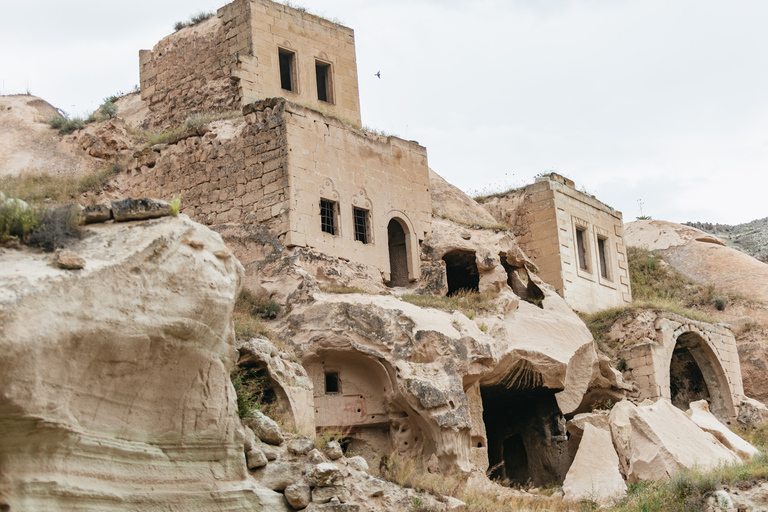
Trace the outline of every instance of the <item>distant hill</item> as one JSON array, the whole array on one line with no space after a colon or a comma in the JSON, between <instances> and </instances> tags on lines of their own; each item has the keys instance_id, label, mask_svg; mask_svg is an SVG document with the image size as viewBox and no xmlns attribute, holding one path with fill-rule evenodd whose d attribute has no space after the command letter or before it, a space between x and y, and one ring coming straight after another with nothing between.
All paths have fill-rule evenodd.
<instances>
[{"instance_id":1,"label":"distant hill","mask_svg":"<svg viewBox=\"0 0 768 512\"><path fill-rule=\"evenodd\" d=\"M768 263L768 217L746 223L735 225L716 224L697 222L689 222L684 224L716 236L732 247L752 256L761 261Z\"/></svg>"}]
</instances>

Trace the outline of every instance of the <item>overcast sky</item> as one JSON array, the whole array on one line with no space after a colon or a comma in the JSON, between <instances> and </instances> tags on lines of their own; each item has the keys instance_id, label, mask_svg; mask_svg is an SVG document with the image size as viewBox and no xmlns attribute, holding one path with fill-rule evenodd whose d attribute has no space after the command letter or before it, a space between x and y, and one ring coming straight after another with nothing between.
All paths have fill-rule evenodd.
<instances>
[{"instance_id":1,"label":"overcast sky","mask_svg":"<svg viewBox=\"0 0 768 512\"><path fill-rule=\"evenodd\" d=\"M310 0L294 2L326 17L335 18L355 30L363 124L421 143L427 147L430 166L447 180L473 195L531 183L536 174L553 170L574 180L578 186L622 212L626 222L643 213L662 220L738 223L768 216L768 2L761 0ZM215 10L225 2L209 0L134 0L128 3L99 0L3 0L0 9L0 77L4 94L29 92L76 116L95 109L106 96L131 89L139 82L138 53L173 31L173 24L201 10Z\"/></svg>"}]
</instances>

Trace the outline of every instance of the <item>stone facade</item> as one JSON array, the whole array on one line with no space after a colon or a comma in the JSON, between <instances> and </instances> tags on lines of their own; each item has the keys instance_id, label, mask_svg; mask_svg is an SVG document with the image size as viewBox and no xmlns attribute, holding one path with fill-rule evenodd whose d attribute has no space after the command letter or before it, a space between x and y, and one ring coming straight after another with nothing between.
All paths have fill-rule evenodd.
<instances>
[{"instance_id":1,"label":"stone facade","mask_svg":"<svg viewBox=\"0 0 768 512\"><path fill-rule=\"evenodd\" d=\"M278 96L330 113L359 127L361 121L353 30L298 9L266 0L237 0L219 9L215 16L195 26L184 28L160 41L153 49L140 51L141 98L147 102L152 113L152 125L165 127L181 123L188 115L214 111L236 110L256 100Z\"/></svg>"},{"instance_id":2,"label":"stone facade","mask_svg":"<svg viewBox=\"0 0 768 512\"><path fill-rule=\"evenodd\" d=\"M636 400L666 398L682 409L687 409L690 402L705 399L709 402L712 413L723 421L735 420L740 405L744 399L743 385L736 341L730 328L717 324L695 321L667 312L647 312L639 315L625 330L643 331L644 336L636 343L626 345L622 352L630 378L637 386Z\"/></svg>"},{"instance_id":3,"label":"stone facade","mask_svg":"<svg viewBox=\"0 0 768 512\"><path fill-rule=\"evenodd\" d=\"M500 196L494 196L484 201L484 207L498 220L511 225L521 247L537 266L542 280L553 286L573 309L588 313L632 302L621 213L585 193L578 191L571 180L553 173L538 178L535 183Z\"/></svg>"},{"instance_id":4,"label":"stone facade","mask_svg":"<svg viewBox=\"0 0 768 512\"><path fill-rule=\"evenodd\" d=\"M172 139L169 144L152 146L136 154L130 170L133 194L155 197L182 196L182 212L207 225L238 224L263 226L286 247L310 247L327 254L378 268L385 283L392 280L392 269L402 263L401 285L419 278L419 241L423 240L431 225L431 202L426 150L418 144L393 137L382 137L355 129L334 118L281 99L256 102L244 108L245 121L234 122L233 131L220 135L208 129L193 129ZM390 232L396 223L402 238L395 240Z\"/></svg>"}]
</instances>

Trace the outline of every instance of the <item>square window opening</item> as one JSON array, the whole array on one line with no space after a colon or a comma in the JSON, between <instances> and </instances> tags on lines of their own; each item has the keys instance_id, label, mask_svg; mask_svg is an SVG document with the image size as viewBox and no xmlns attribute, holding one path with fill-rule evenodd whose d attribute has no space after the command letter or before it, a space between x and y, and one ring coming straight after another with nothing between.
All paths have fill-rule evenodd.
<instances>
[{"instance_id":1,"label":"square window opening","mask_svg":"<svg viewBox=\"0 0 768 512\"><path fill-rule=\"evenodd\" d=\"M357 208L353 208L354 218L355 240L366 244L370 244L369 213L367 210Z\"/></svg>"},{"instance_id":2,"label":"square window opening","mask_svg":"<svg viewBox=\"0 0 768 512\"><path fill-rule=\"evenodd\" d=\"M586 241L585 230L577 228L576 230L576 234L577 252L579 267L581 270L588 271Z\"/></svg>"},{"instance_id":3,"label":"square window opening","mask_svg":"<svg viewBox=\"0 0 768 512\"><path fill-rule=\"evenodd\" d=\"M610 276L608 262L608 249L606 244L607 240L603 238L598 237L597 243L598 247L598 254L600 269L600 276L606 279L610 279Z\"/></svg>"},{"instance_id":4,"label":"square window opening","mask_svg":"<svg viewBox=\"0 0 768 512\"><path fill-rule=\"evenodd\" d=\"M338 372L325 372L325 394L338 394L341 392L340 385L340 381Z\"/></svg>"},{"instance_id":5,"label":"square window opening","mask_svg":"<svg viewBox=\"0 0 768 512\"><path fill-rule=\"evenodd\" d=\"M336 203L332 201L321 199L320 206L321 228L323 232L333 235L337 235L337 226Z\"/></svg>"},{"instance_id":6,"label":"square window opening","mask_svg":"<svg viewBox=\"0 0 768 512\"><path fill-rule=\"evenodd\" d=\"M316 79L318 100L329 103L333 103L332 92L331 69L330 63L328 64L316 61L315 65L316 71Z\"/></svg>"},{"instance_id":7,"label":"square window opening","mask_svg":"<svg viewBox=\"0 0 768 512\"><path fill-rule=\"evenodd\" d=\"M288 91L296 92L295 67L295 53L287 50L279 49L279 64L281 88Z\"/></svg>"}]
</instances>

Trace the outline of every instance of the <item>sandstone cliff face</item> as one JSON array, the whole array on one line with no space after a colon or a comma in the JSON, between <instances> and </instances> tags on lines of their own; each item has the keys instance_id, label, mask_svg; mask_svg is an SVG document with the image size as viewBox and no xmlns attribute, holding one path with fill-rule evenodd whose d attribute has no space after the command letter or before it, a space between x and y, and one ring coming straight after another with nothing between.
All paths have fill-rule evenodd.
<instances>
[{"instance_id":1,"label":"sandstone cliff face","mask_svg":"<svg viewBox=\"0 0 768 512\"><path fill-rule=\"evenodd\" d=\"M233 301L240 289L243 269L216 234L182 217L136 223L96 225L73 249L86 261L84 270L68 271L52 267L50 255L20 250L0 249L0 434L0 502L15 510L103 510L168 510L171 503L174 510L259 510L258 501L246 479L242 432L228 373L236 355L231 319Z\"/></svg>"}]
</instances>

